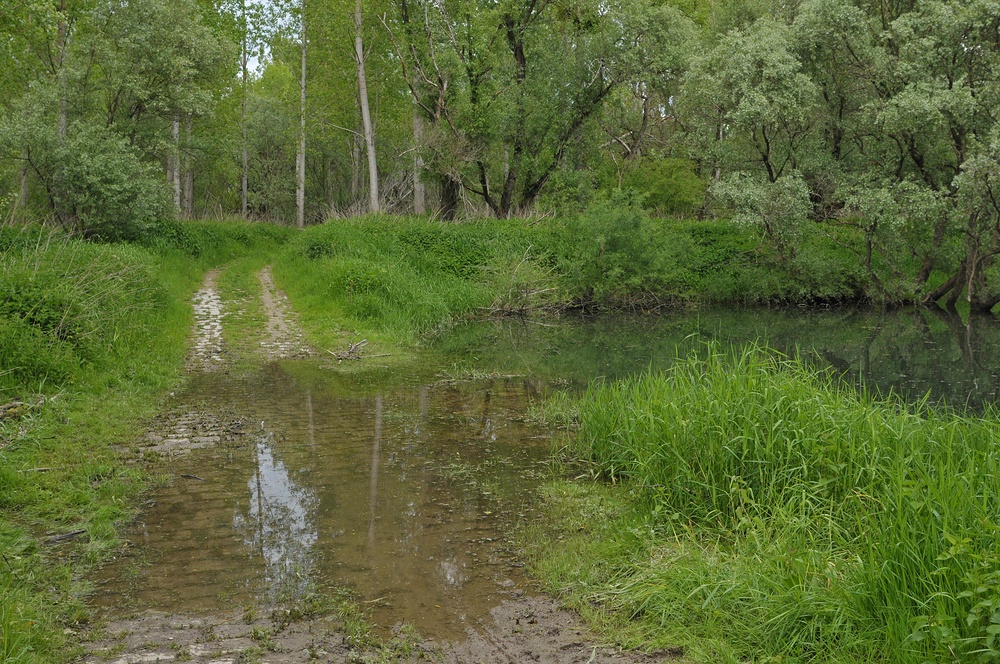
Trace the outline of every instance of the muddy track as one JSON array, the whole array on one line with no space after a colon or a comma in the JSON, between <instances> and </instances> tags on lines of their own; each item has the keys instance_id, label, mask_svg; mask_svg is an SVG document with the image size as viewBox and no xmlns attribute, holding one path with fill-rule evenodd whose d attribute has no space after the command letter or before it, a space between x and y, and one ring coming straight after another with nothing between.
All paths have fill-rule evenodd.
<instances>
[{"instance_id":1,"label":"muddy track","mask_svg":"<svg viewBox=\"0 0 1000 664\"><path fill-rule=\"evenodd\" d=\"M269 318L266 327L268 339L260 343L269 360L282 359L300 359L315 355L304 341L304 336L296 321L294 312L285 293L276 288L269 265L257 273L261 286L261 302Z\"/></svg>"},{"instance_id":2,"label":"muddy track","mask_svg":"<svg viewBox=\"0 0 1000 664\"><path fill-rule=\"evenodd\" d=\"M218 371L224 364L222 331L223 329L223 305L216 288L216 281L219 274L218 269L207 272L201 288L193 297L194 324L191 347L186 365L188 371Z\"/></svg>"},{"instance_id":3,"label":"muddy track","mask_svg":"<svg viewBox=\"0 0 1000 664\"><path fill-rule=\"evenodd\" d=\"M342 620L335 615L290 621L259 607L249 612L243 607L215 613L171 613L141 609L126 617L113 610L84 637L84 663L130 664L145 662L189 661L210 664L389 661L433 661L454 664L470 662L641 663L675 660L677 654L622 652L597 640L574 613L561 608L556 600L511 585L502 595L506 598L485 618L468 623L465 639L446 642L421 641L418 637L403 641L391 635L379 640L353 641L345 636ZM163 458L156 464L167 469L171 457L186 456L198 448L220 445L227 447L243 445L247 421L233 413L214 412L212 408L179 405L155 418L148 434L136 446L142 456ZM210 272L193 299L195 321L187 367L192 374L225 370L226 358L222 337L224 305L216 289L217 272ZM264 360L310 357L313 353L305 343L286 295L276 289L268 268L259 272L262 305L268 316L267 339L261 342ZM202 478L181 474L196 482ZM181 512L175 518L187 519Z\"/></svg>"}]
</instances>

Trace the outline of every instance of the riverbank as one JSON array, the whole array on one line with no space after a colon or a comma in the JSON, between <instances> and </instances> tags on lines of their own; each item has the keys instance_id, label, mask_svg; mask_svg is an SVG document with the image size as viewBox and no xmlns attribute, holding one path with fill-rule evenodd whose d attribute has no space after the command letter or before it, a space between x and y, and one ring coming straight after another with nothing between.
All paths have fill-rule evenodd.
<instances>
[{"instance_id":1,"label":"riverbank","mask_svg":"<svg viewBox=\"0 0 1000 664\"><path fill-rule=\"evenodd\" d=\"M592 386L580 400L554 403L549 416L572 425L572 457L584 460L584 482L554 482L545 489L546 521L531 537L536 572L554 592L626 647L673 648L696 661L922 662L993 656L995 648L1000 485L996 473L1000 432L995 417L962 417L867 394L766 350L725 351L711 347L668 370Z\"/></svg>"}]
</instances>

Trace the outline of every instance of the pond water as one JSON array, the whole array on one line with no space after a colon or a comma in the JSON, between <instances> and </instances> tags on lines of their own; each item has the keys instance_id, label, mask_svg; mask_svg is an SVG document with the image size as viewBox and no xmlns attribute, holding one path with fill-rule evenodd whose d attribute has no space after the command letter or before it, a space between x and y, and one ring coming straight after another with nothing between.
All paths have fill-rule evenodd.
<instances>
[{"instance_id":1,"label":"pond water","mask_svg":"<svg viewBox=\"0 0 1000 664\"><path fill-rule=\"evenodd\" d=\"M349 372L313 360L268 364L252 375L196 374L174 399L163 427L197 428L199 416L210 413L219 443L166 462L171 481L155 491L130 536L135 555L107 568L98 579L97 601L116 613L143 608L190 612L278 602L310 591L350 588L384 629L405 621L429 638L453 641L489 618L489 610L504 597L530 588L508 537L517 525L531 519L535 489L549 476L550 435L524 421L529 405L555 389L579 390L596 377L611 379L662 365L713 340L734 345L755 341L801 355L876 389L977 410L997 401L1000 371L1000 324L991 317L962 322L922 310L879 313L848 310L704 310L658 316L467 324L426 343L420 361L405 369L379 367Z\"/></svg>"}]
</instances>

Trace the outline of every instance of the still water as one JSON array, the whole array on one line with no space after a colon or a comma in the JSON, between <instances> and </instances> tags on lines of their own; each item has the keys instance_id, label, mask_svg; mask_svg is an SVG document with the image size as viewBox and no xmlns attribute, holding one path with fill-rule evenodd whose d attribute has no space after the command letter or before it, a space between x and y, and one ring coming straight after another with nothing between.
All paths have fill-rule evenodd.
<instances>
[{"instance_id":1,"label":"still water","mask_svg":"<svg viewBox=\"0 0 1000 664\"><path fill-rule=\"evenodd\" d=\"M594 379L613 379L652 367L665 367L679 354L698 351L707 340L736 345L757 342L800 355L874 389L977 411L997 401L1000 371L1000 324L991 317L962 322L922 310L879 313L849 310L704 310L659 316L467 324L426 343L418 361L404 369L379 367L375 358L361 373L311 360L269 364L248 377L214 373L194 375L169 409L183 419L193 413L211 414L221 442L165 463L172 480L156 491L130 535L133 555L106 569L98 580L98 602L114 612L151 608L172 611L221 610L256 602L273 603L310 592L348 588L360 597L383 629L406 622L430 638L454 640L489 617L489 610L508 595L530 588L509 540L513 529L532 518L534 490L549 476L550 434L524 421L529 406L554 390L578 390Z\"/></svg>"}]
</instances>

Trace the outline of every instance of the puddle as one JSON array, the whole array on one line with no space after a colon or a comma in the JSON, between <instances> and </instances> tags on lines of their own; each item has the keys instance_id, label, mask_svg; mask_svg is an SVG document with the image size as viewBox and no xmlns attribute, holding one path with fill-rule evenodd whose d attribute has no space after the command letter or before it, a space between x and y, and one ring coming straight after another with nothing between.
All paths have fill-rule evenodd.
<instances>
[{"instance_id":1,"label":"puddle","mask_svg":"<svg viewBox=\"0 0 1000 664\"><path fill-rule=\"evenodd\" d=\"M222 413L243 423L238 435L223 437L216 444L164 462L173 481L156 492L130 535L134 556L103 570L96 601L120 615L134 608L173 611L219 611L260 602L271 603L312 591L350 587L372 611L375 623L385 630L403 622L415 626L422 636L440 641L463 640L468 629L490 620L490 610L527 586L507 538L516 522L529 517L534 487L543 479L550 451L548 438L519 421L536 391L535 383L521 379L408 385L373 394L355 394L329 371L316 371L313 363L269 364L257 375L238 379L218 372L195 375L173 410Z\"/></svg>"},{"instance_id":2,"label":"puddle","mask_svg":"<svg viewBox=\"0 0 1000 664\"><path fill-rule=\"evenodd\" d=\"M507 539L518 523L531 520L534 489L545 477L551 445L547 435L522 423L522 415L548 384L576 390L600 375L609 378L668 365L675 357L712 339L738 345L754 339L801 353L809 359L878 390L976 407L998 402L1000 365L991 352L1000 339L1000 324L991 319L974 319L962 328L924 311L881 312L756 310L706 311L655 318L570 320L548 326L513 322L462 326L428 344L421 368L401 377L399 369L366 364L363 371L339 372L314 359L267 364L256 375L235 377L217 370L219 305L208 297L198 322L207 340L198 358L205 373L191 374L189 386L154 424L145 446L160 453L173 481L157 491L130 535L133 555L102 571L97 601L118 619L136 610L223 615L253 604L268 604L316 590L351 588L366 604L383 633L404 622L436 642L471 641L515 624L498 643L520 631L520 606L503 600L522 596L529 586ZM479 375L481 379L442 381L433 374L441 368L456 376ZM511 613L505 624L497 611Z\"/></svg>"}]
</instances>

